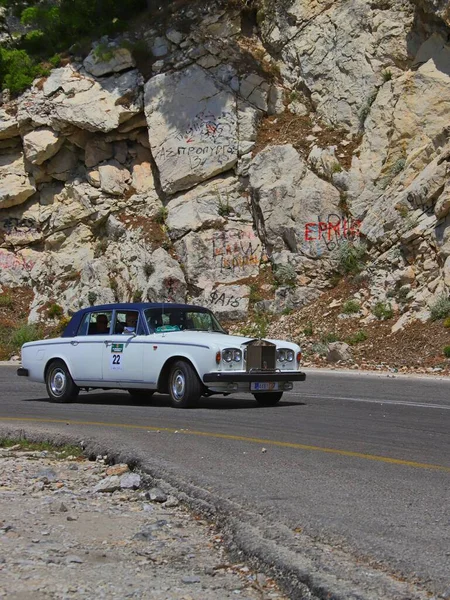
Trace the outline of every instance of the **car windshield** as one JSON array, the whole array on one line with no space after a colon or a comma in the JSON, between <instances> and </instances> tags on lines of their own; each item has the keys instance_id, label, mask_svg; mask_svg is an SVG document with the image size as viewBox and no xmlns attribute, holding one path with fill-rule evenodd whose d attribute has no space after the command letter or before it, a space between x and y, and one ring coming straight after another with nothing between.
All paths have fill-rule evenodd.
<instances>
[{"instance_id":1,"label":"car windshield","mask_svg":"<svg viewBox=\"0 0 450 600\"><path fill-rule=\"evenodd\" d=\"M223 329L213 313L207 310L197 309L171 308L170 306L165 306L164 308L150 309L145 310L145 316L151 333L189 330L192 331L211 331L215 332L226 333Z\"/></svg>"}]
</instances>

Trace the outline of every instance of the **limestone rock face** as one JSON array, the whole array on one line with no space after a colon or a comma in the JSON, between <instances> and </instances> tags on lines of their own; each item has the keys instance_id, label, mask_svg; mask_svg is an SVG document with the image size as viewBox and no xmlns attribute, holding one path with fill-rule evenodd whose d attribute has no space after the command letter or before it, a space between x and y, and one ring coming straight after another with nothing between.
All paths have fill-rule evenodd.
<instances>
[{"instance_id":1,"label":"limestone rock face","mask_svg":"<svg viewBox=\"0 0 450 600\"><path fill-rule=\"evenodd\" d=\"M201 290L209 286L212 281L223 283L233 283L247 277L257 276L263 253L262 244L250 225L234 224L229 224L221 230L210 229L199 232L190 232L174 245L180 259L184 263L188 279Z\"/></svg>"},{"instance_id":2,"label":"limestone rock face","mask_svg":"<svg viewBox=\"0 0 450 600\"><path fill-rule=\"evenodd\" d=\"M277 251L288 249L294 252L317 257L326 250L326 244L343 232L344 227L339 208L339 193L332 185L322 180L309 170L306 163L291 145L268 147L256 156L250 167L250 185L253 196L261 211L268 243Z\"/></svg>"},{"instance_id":3,"label":"limestone rock face","mask_svg":"<svg viewBox=\"0 0 450 600\"><path fill-rule=\"evenodd\" d=\"M204 229L215 228L219 230L224 228L228 217L233 217L237 222L247 221L251 224L252 218L246 201L242 196L239 189L239 184L235 176L217 177L206 183L197 186L192 190L178 195L167 204L168 216L166 223L172 239L177 239L191 231L198 231Z\"/></svg>"},{"instance_id":4,"label":"limestone rock face","mask_svg":"<svg viewBox=\"0 0 450 600\"><path fill-rule=\"evenodd\" d=\"M216 314L219 319L235 320L245 318L248 312L249 306L249 301L250 287L245 285L219 285L216 287L208 286L201 295L193 300L193 303L210 308Z\"/></svg>"},{"instance_id":5,"label":"limestone rock face","mask_svg":"<svg viewBox=\"0 0 450 600\"><path fill-rule=\"evenodd\" d=\"M169 302L184 302L186 295L186 283L184 275L177 261L172 258L163 248L159 248L151 255L151 261L155 266L155 270L148 280L147 285L147 296L150 301L156 301L160 302L166 300Z\"/></svg>"},{"instance_id":6,"label":"limestone rock face","mask_svg":"<svg viewBox=\"0 0 450 600\"><path fill-rule=\"evenodd\" d=\"M17 121L15 117L7 113L4 109L0 108L0 140L5 140L19 135L19 130Z\"/></svg>"},{"instance_id":7,"label":"limestone rock face","mask_svg":"<svg viewBox=\"0 0 450 600\"><path fill-rule=\"evenodd\" d=\"M83 62L55 69L16 100L4 92L0 109L0 285L31 285L35 293L30 319L39 319L39 309L56 296L65 309L75 310L92 302L141 300L194 301L210 307L228 320L246 315L250 307L277 312L299 308L313 301L329 284L328 278L339 269L340 252L362 241L366 246L367 312L377 302L390 302L398 313L396 330L416 318L427 319L432 300L450 291L450 56L448 3L441 0L341 0L292 0L265 3L256 28L240 19L238 9L227 6L202 12L190 6L195 24L190 31L143 29L143 39L154 58L143 79L122 39L103 39ZM253 286L267 285L259 302Z\"/></svg>"},{"instance_id":8,"label":"limestone rock face","mask_svg":"<svg viewBox=\"0 0 450 600\"><path fill-rule=\"evenodd\" d=\"M31 132L23 136L23 146L26 159L33 163L39 165L50 158L58 152L64 141L64 138L52 130L46 128L42 128L31 131Z\"/></svg>"},{"instance_id":9,"label":"limestone rock face","mask_svg":"<svg viewBox=\"0 0 450 600\"><path fill-rule=\"evenodd\" d=\"M409 3L394 2L379 8L362 0L346 0L338 5L320 0L296 0L280 4L263 26L265 40L277 50L281 50L287 79L306 85L311 94L311 99L317 111L333 124L344 124L356 132L359 127L359 113L381 79L381 70L392 65L405 64L408 58L407 35L411 28L414 16L414 7Z\"/></svg>"},{"instance_id":10,"label":"limestone rock face","mask_svg":"<svg viewBox=\"0 0 450 600\"><path fill-rule=\"evenodd\" d=\"M17 117L19 124L31 122L35 126L48 126L58 129L68 124L93 132L110 132L132 117L142 111L142 76L135 70L103 78L101 83L85 72L70 66L54 70L45 82L42 90L35 87L22 96L19 103Z\"/></svg>"},{"instance_id":11,"label":"limestone rock face","mask_svg":"<svg viewBox=\"0 0 450 600\"><path fill-rule=\"evenodd\" d=\"M36 189L33 178L25 171L24 158L22 151L11 154L0 155L0 209L7 208L24 202L35 193Z\"/></svg>"},{"instance_id":12,"label":"limestone rock face","mask_svg":"<svg viewBox=\"0 0 450 600\"><path fill-rule=\"evenodd\" d=\"M118 162L113 160L105 164L101 165L98 167L100 182L100 187L105 193L117 196L123 195L123 194L128 188L128 183L130 180L130 172Z\"/></svg>"},{"instance_id":13,"label":"limestone rock face","mask_svg":"<svg viewBox=\"0 0 450 600\"><path fill-rule=\"evenodd\" d=\"M417 4L426 12L432 15L435 15L442 19L447 25L450 25L450 13L448 4L447 0L417 0Z\"/></svg>"},{"instance_id":14,"label":"limestone rock face","mask_svg":"<svg viewBox=\"0 0 450 600\"><path fill-rule=\"evenodd\" d=\"M181 72L159 75L150 79L145 86L145 112L147 119L151 149L160 174L161 184L164 191L171 194L177 191L188 188L232 167L238 160L236 102L232 93L223 88L208 74L199 67L190 67Z\"/></svg>"},{"instance_id":15,"label":"limestone rock face","mask_svg":"<svg viewBox=\"0 0 450 600\"><path fill-rule=\"evenodd\" d=\"M96 77L100 77L106 75L126 70L135 67L135 62L130 52L127 48L121 47L108 47L103 51L101 47L98 46L93 49L86 59L84 60L83 65L87 72Z\"/></svg>"}]
</instances>

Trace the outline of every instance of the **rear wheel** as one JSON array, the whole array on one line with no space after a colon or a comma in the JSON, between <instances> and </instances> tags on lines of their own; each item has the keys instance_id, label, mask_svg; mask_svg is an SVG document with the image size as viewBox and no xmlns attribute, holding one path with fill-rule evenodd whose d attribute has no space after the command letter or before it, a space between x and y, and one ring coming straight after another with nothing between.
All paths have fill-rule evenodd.
<instances>
[{"instance_id":1,"label":"rear wheel","mask_svg":"<svg viewBox=\"0 0 450 600\"><path fill-rule=\"evenodd\" d=\"M270 392L266 393L254 393L255 400L256 400L260 406L273 406L277 404L280 400L282 398L283 392Z\"/></svg>"},{"instance_id":2,"label":"rear wheel","mask_svg":"<svg viewBox=\"0 0 450 600\"><path fill-rule=\"evenodd\" d=\"M141 389L131 389L131 388L127 390L133 400L143 402L150 401L155 391L151 390Z\"/></svg>"},{"instance_id":3,"label":"rear wheel","mask_svg":"<svg viewBox=\"0 0 450 600\"><path fill-rule=\"evenodd\" d=\"M195 404L199 399L203 392L203 387L198 377L196 372L189 363L180 360L175 362L171 369L169 379L169 392L173 407L178 408L187 408Z\"/></svg>"},{"instance_id":4,"label":"rear wheel","mask_svg":"<svg viewBox=\"0 0 450 600\"><path fill-rule=\"evenodd\" d=\"M78 396L80 390L78 386L76 386L65 363L61 360L55 360L50 364L45 377L48 396L54 402L63 403L68 402L74 399Z\"/></svg>"}]
</instances>

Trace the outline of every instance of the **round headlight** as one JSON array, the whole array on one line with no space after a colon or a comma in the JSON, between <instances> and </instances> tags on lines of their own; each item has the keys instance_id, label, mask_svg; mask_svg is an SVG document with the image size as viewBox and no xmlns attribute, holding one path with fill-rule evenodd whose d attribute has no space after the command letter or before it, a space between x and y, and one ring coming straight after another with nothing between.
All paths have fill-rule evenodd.
<instances>
[{"instance_id":1,"label":"round headlight","mask_svg":"<svg viewBox=\"0 0 450 600\"><path fill-rule=\"evenodd\" d=\"M295 354L293 350L289 349L286 352L286 359L288 362L292 362L294 359Z\"/></svg>"},{"instance_id":2,"label":"round headlight","mask_svg":"<svg viewBox=\"0 0 450 600\"><path fill-rule=\"evenodd\" d=\"M222 359L226 362L231 362L233 359L233 352L231 349L227 349L222 351Z\"/></svg>"},{"instance_id":3,"label":"round headlight","mask_svg":"<svg viewBox=\"0 0 450 600\"><path fill-rule=\"evenodd\" d=\"M242 354L241 350L235 350L234 353L234 357L233 357L235 362L241 362L242 358Z\"/></svg>"},{"instance_id":4,"label":"round headlight","mask_svg":"<svg viewBox=\"0 0 450 600\"><path fill-rule=\"evenodd\" d=\"M283 362L287 361L286 360L286 351L283 349L279 349L277 352L277 357L278 361Z\"/></svg>"}]
</instances>

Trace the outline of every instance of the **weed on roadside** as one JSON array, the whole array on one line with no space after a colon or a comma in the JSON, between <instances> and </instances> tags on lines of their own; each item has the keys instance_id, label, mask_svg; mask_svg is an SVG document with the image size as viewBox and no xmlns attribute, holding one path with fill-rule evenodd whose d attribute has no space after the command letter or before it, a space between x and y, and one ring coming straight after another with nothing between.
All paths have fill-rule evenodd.
<instances>
[{"instance_id":1,"label":"weed on roadside","mask_svg":"<svg viewBox=\"0 0 450 600\"><path fill-rule=\"evenodd\" d=\"M376 303L372 310L373 315L380 320L388 320L392 318L394 313L392 307L388 304L386 304L380 301Z\"/></svg>"},{"instance_id":2,"label":"weed on roadside","mask_svg":"<svg viewBox=\"0 0 450 600\"><path fill-rule=\"evenodd\" d=\"M58 446L48 441L38 442L33 442L23 438L16 439L0 438L0 448L13 448L18 451L37 452L48 452L54 454L57 458L64 459L70 456L77 457L83 456L83 451L79 446L69 445Z\"/></svg>"},{"instance_id":3,"label":"weed on roadside","mask_svg":"<svg viewBox=\"0 0 450 600\"><path fill-rule=\"evenodd\" d=\"M446 294L442 294L442 295L438 297L436 301L430 306L430 310L431 320L435 321L436 320L445 318L450 316L450 298L448 298Z\"/></svg>"},{"instance_id":4,"label":"weed on roadside","mask_svg":"<svg viewBox=\"0 0 450 600\"><path fill-rule=\"evenodd\" d=\"M355 345L366 340L367 340L368 336L366 332L362 330L359 330L354 334L348 337L345 341L350 345Z\"/></svg>"}]
</instances>

